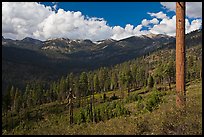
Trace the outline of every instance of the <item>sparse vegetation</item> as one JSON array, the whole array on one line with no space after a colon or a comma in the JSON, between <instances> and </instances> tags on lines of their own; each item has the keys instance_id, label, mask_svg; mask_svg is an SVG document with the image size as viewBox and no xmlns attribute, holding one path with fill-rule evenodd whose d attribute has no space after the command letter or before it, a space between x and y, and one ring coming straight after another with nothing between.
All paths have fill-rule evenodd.
<instances>
[{"instance_id":1,"label":"sparse vegetation","mask_svg":"<svg viewBox=\"0 0 204 137\"><path fill-rule=\"evenodd\" d=\"M59 113L51 113L43 114L43 119L39 120L35 120L21 121L19 125L12 130L6 130L5 127L2 131L3 134L55 134L95 134L99 135L108 134L136 134L140 135L145 134L157 134L161 135L172 134L181 134L179 135L188 134L192 135L195 134L202 134L202 97L201 82L197 81L193 81L187 88L187 95L188 101L185 110L186 111L177 109L175 105L175 89L164 91L167 94L160 95L159 91L155 91L142 95L143 99L126 103L116 100L112 102L108 102L98 105L95 110L95 122L91 122L91 118L89 118L88 111L88 106L83 109L78 109L74 110L75 118L79 117L78 121L75 120L76 124L71 128L69 125L69 118L68 111L64 110L63 112ZM144 105L148 102L149 98L151 100L157 99L157 95L163 102L158 102L157 107L151 111L146 111L145 106L142 112L138 110L137 103L142 101ZM127 110L131 112L126 115L123 115L124 111L121 110ZM139 111L137 114L133 112L133 111ZM38 112L39 114L45 110ZM31 115L35 115L33 111ZM112 112L109 110L113 110Z\"/></svg>"},{"instance_id":2,"label":"sparse vegetation","mask_svg":"<svg viewBox=\"0 0 204 137\"><path fill-rule=\"evenodd\" d=\"M202 93L201 89L202 67L201 58L202 46L198 45L187 49L187 69L186 73L187 99L187 104L184 110L175 107L175 49L170 49L160 50L149 55L144 56L109 68L103 67L93 71L77 74L69 73L66 77L62 77L57 81L51 82L50 84L28 83L24 90L21 90L16 87L11 86L8 91L3 97L2 106L2 133L5 134L182 134L201 134L202 130ZM73 102L74 104L74 123L71 128L69 124L69 110L67 97L69 89L72 89L76 98Z\"/></svg>"}]
</instances>

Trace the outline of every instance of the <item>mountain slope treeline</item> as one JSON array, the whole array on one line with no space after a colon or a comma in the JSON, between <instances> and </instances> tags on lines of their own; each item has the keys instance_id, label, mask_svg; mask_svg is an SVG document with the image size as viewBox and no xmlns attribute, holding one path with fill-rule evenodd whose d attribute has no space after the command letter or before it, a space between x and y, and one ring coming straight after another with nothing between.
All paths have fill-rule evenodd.
<instances>
[{"instance_id":1,"label":"mountain slope treeline","mask_svg":"<svg viewBox=\"0 0 204 137\"><path fill-rule=\"evenodd\" d=\"M87 40L73 40L62 38L53 39L45 41L41 41L30 38L26 38L22 40L16 40L4 39L2 36L2 90L3 94L10 89L12 85L19 88L21 91L29 83L42 83L48 86L50 81L55 81L61 77L66 75L71 72L78 74L84 71L87 72L102 67L110 67L123 62L139 57L145 56L155 51L158 51L164 49L170 49L175 48L175 38L164 35L157 35L153 37L145 36L136 37L136 36L117 41L111 39L94 42ZM196 45L201 44L202 38L202 33L200 29L196 31L186 35L186 44L187 48L192 47Z\"/></svg>"}]
</instances>

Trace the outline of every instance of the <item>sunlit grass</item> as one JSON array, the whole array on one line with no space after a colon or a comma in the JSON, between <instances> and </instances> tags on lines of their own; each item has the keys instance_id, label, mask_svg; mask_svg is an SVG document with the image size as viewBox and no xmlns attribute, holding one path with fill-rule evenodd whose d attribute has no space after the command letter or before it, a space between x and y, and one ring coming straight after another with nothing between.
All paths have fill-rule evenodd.
<instances>
[{"instance_id":1,"label":"sunlit grass","mask_svg":"<svg viewBox=\"0 0 204 137\"><path fill-rule=\"evenodd\" d=\"M189 134L191 135L196 134L202 134L202 83L199 81L192 81L190 85L186 87L187 99L186 106L185 110L180 109L176 108L175 98L176 94L174 87L171 91L160 91L165 93L165 95L161 97L161 101L156 108L154 108L152 112L145 110L139 110L137 106L138 101L126 103L125 106L131 112L131 116L120 116L96 123L88 122L90 123L81 123L80 125L76 124L71 127L69 125L69 114L67 110L61 113L55 113L43 115L44 119L37 121L33 121L21 122L14 130L10 131L1 131L5 134L39 134L50 135L79 134L110 135L131 134L135 135L148 134L164 135L169 134L180 134L178 135ZM151 91L148 94L142 95L143 99L142 100L145 106L147 99L151 94ZM130 93L130 95L144 91L144 89L140 89L142 90ZM74 113L80 113L78 108L74 110ZM111 92L106 94L108 96L114 94ZM96 98L102 94L98 95L97 93ZM119 95L119 91L115 94ZM51 104L47 106L51 107ZM40 108L43 109L43 107Z\"/></svg>"}]
</instances>

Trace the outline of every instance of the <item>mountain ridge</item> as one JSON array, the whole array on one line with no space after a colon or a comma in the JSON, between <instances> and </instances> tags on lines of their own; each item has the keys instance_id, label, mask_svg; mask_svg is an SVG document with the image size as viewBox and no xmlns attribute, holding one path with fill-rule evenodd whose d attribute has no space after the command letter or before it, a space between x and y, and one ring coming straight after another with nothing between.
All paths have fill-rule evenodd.
<instances>
[{"instance_id":1,"label":"mountain ridge","mask_svg":"<svg viewBox=\"0 0 204 137\"><path fill-rule=\"evenodd\" d=\"M175 38L169 39L170 38L152 39L147 39L136 37L132 37L118 41L108 39L110 40L98 41L102 43L94 44L93 42L80 40L61 39L61 40L57 39L50 41L50 45L49 43L42 42L42 45L37 46L31 43L7 39L2 38L2 77L3 85L9 85L13 83L19 85L18 87L24 86L25 83L40 80L45 82L48 81L55 80L63 75L65 75L70 72L77 73L84 71L94 70L100 67L106 67L111 66L142 56L149 54L155 51L167 48L175 48ZM202 40L202 31L199 30L186 35L186 46L191 46L199 44ZM53 45L53 43L58 41L60 45ZM45 47L52 47L49 49ZM30 40L29 38L26 39Z\"/></svg>"}]
</instances>

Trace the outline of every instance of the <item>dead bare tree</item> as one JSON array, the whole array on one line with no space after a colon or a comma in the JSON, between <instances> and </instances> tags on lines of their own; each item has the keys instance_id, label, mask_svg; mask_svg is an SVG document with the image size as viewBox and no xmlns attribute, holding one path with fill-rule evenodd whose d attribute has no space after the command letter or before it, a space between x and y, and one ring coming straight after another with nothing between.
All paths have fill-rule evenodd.
<instances>
[{"instance_id":1,"label":"dead bare tree","mask_svg":"<svg viewBox=\"0 0 204 137\"><path fill-rule=\"evenodd\" d=\"M70 116L69 114L70 118L70 125L72 126L74 121L73 120L73 99L77 99L76 98L72 92L72 91L71 87L70 90L66 100L68 100L68 102L66 106L69 106L69 110L70 114L69 112Z\"/></svg>"}]
</instances>

